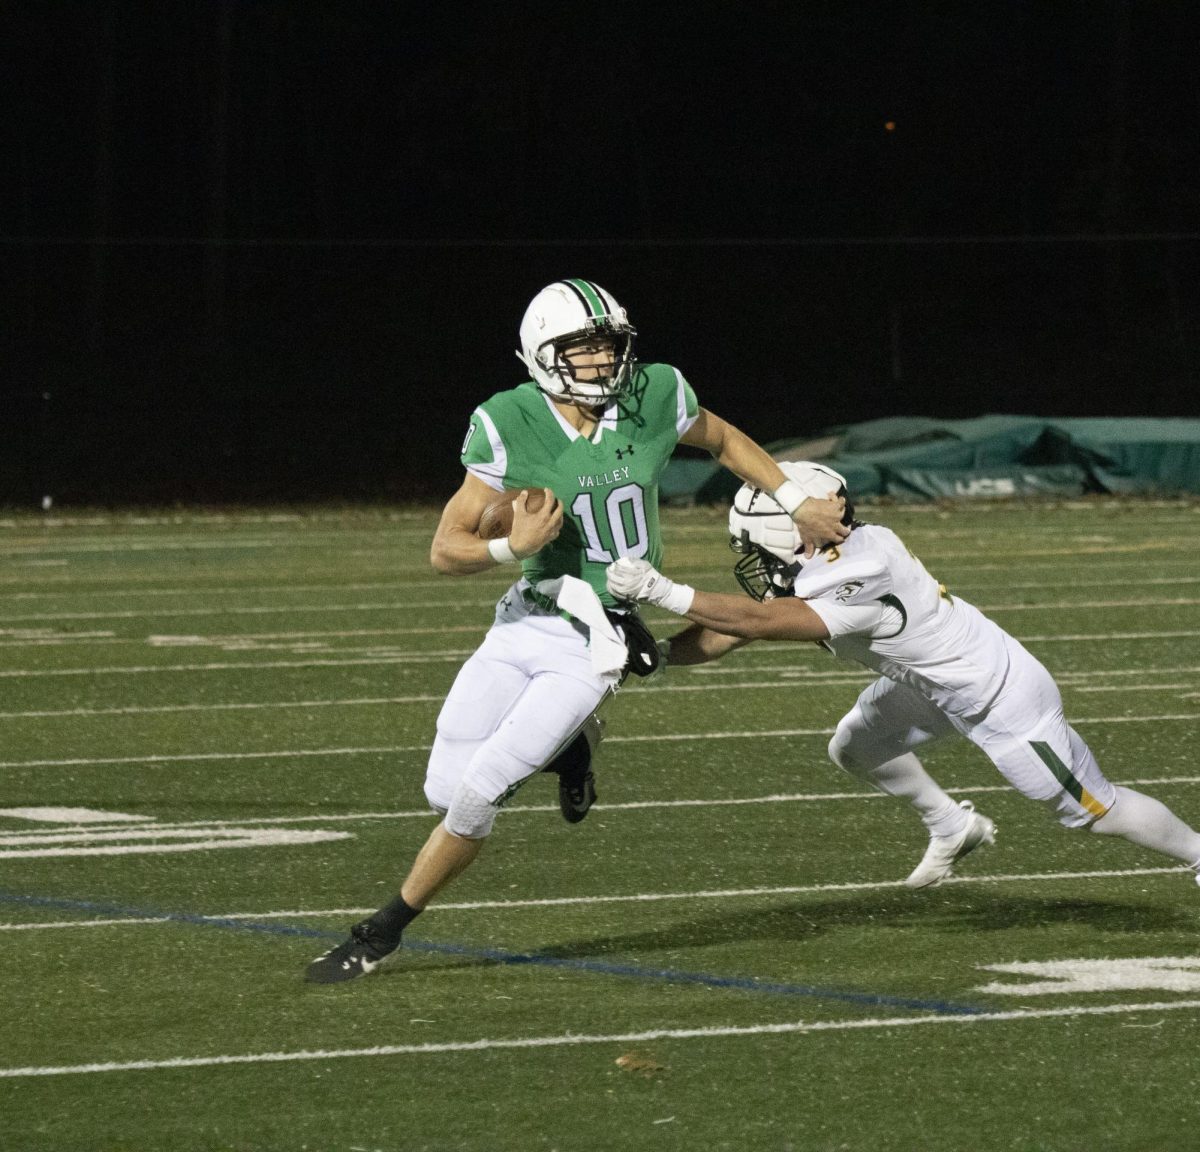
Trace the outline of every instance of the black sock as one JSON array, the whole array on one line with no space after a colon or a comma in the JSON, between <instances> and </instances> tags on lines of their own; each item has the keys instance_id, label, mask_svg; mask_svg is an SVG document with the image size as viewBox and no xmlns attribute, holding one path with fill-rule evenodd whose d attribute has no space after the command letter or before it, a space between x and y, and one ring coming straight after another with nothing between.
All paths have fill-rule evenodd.
<instances>
[{"instance_id":1,"label":"black sock","mask_svg":"<svg viewBox=\"0 0 1200 1152\"><path fill-rule=\"evenodd\" d=\"M581 733L541 770L545 772L553 772L563 775L586 772L590 765L592 756L591 747L583 733Z\"/></svg>"},{"instance_id":2,"label":"black sock","mask_svg":"<svg viewBox=\"0 0 1200 1152\"><path fill-rule=\"evenodd\" d=\"M388 935L399 936L403 930L422 910L413 908L405 902L402 896L397 896L395 899L372 914L369 919L373 925Z\"/></svg>"}]
</instances>

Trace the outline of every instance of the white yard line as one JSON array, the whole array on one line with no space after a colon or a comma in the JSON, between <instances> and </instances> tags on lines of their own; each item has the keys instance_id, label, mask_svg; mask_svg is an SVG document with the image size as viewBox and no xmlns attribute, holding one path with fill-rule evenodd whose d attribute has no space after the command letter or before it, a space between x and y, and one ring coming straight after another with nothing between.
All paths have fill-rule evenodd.
<instances>
[{"instance_id":1,"label":"white yard line","mask_svg":"<svg viewBox=\"0 0 1200 1152\"><path fill-rule=\"evenodd\" d=\"M72 597L91 599L97 596L122 598L172 596L194 599L199 596L212 596L224 599L237 596L272 594L330 594L343 595L350 592L387 590L399 593L415 588L446 588L446 579L442 578L417 581L374 581L345 583L331 580L328 584L298 584L285 582L261 585L236 585L207 587L202 585L167 588L122 587L111 590L79 589L32 590L12 593L0 593L0 602ZM1155 581L1142 581L1148 585ZM1020 586L1008 584L1010 588Z\"/></svg>"},{"instance_id":2,"label":"white yard line","mask_svg":"<svg viewBox=\"0 0 1200 1152\"><path fill-rule=\"evenodd\" d=\"M160 552L219 551L238 549L305 549L326 548L332 550L350 543L357 554L399 555L403 551L400 539L383 542L347 538L335 533L329 533L324 538L302 534L293 536L220 538L210 536L187 539L127 540L118 542L48 541L33 543L5 542L4 552L7 557L78 555L97 554L143 554ZM427 571L429 566L422 564L420 569Z\"/></svg>"},{"instance_id":3,"label":"white yard line","mask_svg":"<svg viewBox=\"0 0 1200 1152\"><path fill-rule=\"evenodd\" d=\"M159 714L348 707L386 706L420 703L442 703L446 693L435 693L388 697L348 698L300 701L237 702L148 706L130 706L99 709L80 708L74 709L0 712L0 720ZM794 690L801 683L797 680L773 680L711 683L687 685L657 685L652 691L666 693L683 693L769 689ZM1184 683L1095 686L1071 686L1072 691L1080 693L1147 691L1178 691L1194 689L1195 682ZM808 687L838 687L859 685L867 678L865 673L809 682ZM1194 698L1198 693L1190 692L1185 698Z\"/></svg>"},{"instance_id":4,"label":"white yard line","mask_svg":"<svg viewBox=\"0 0 1200 1152\"><path fill-rule=\"evenodd\" d=\"M378 657L363 657L351 659L335 659L336 649L327 657L280 661L224 661L170 665L107 666L101 667L0 669L1 678L41 678L65 676L134 675L188 672L251 671L271 668L349 666L376 664L417 664L456 661L470 654L474 649L446 649L420 653L395 653L393 649L382 649ZM1051 642L1096 642L1107 643L1126 640L1158 640L1200 637L1200 630L1173 630L1118 633L1059 635L1022 635L1017 637L1022 643ZM436 628L434 632L459 630L452 628ZM461 631L475 631L475 626L465 626ZM751 667L748 671L775 670ZM480 625L477 630L482 634L485 625Z\"/></svg>"},{"instance_id":5,"label":"white yard line","mask_svg":"<svg viewBox=\"0 0 1200 1152\"><path fill-rule=\"evenodd\" d=\"M908 891L901 880L887 880L732 889L656 892L461 902L434 902L426 912L513 910L524 908L581 907L608 904L631 904L764 898L785 896L894 890ZM951 876L942 885L1035 884L1049 882L1175 875L1184 875L1188 869L1176 866L1117 870L1064 871L1036 873ZM215 921L307 920L361 916L374 911L374 907L339 907L341 908L277 910L262 912L213 914L209 918ZM0 924L0 931L55 930L82 927L105 927L176 923L169 917L130 917L54 922L17 922Z\"/></svg>"},{"instance_id":6,"label":"white yard line","mask_svg":"<svg viewBox=\"0 0 1200 1152\"><path fill-rule=\"evenodd\" d=\"M623 800L595 805L595 812L612 812L690 808L744 808L751 805L770 804L823 804L854 800L883 800L883 792L781 792L763 796L713 797L690 799L650 800ZM196 820L155 822L151 827L160 832L171 832L179 828L256 828L265 824L351 824L390 820L432 820L433 812L427 807L387 812L326 812L322 815L248 817L243 820ZM85 825L63 820L56 828L31 828L24 833L32 838L55 839L66 828L86 827L97 832L117 832L129 826L127 822L90 822ZM1115 780L1113 784L1149 786L1200 784L1200 776L1147 776L1133 780ZM975 784L963 786L950 786L947 791L957 796L982 796L989 793L1014 791L1011 785L1003 784ZM558 804L515 804L504 809L504 817L558 811ZM150 816L138 816L136 820L155 820Z\"/></svg>"},{"instance_id":7,"label":"white yard line","mask_svg":"<svg viewBox=\"0 0 1200 1152\"><path fill-rule=\"evenodd\" d=\"M61 676L134 675L162 673L232 671L251 671L267 669L440 663L461 660L472 653L473 649L459 649L417 654L387 654L383 651L379 656L347 659L337 659L330 657L267 661L224 661L171 665L85 667L62 669L12 669L0 670L0 678L45 678Z\"/></svg>"},{"instance_id":8,"label":"white yard line","mask_svg":"<svg viewBox=\"0 0 1200 1152\"><path fill-rule=\"evenodd\" d=\"M413 611L431 609L440 611L493 608L499 596L482 599L458 599L418 602L401 600L381 602L292 605L252 605L212 607L168 607L146 611L126 609L106 611L35 613L0 617L0 625L48 621L177 618L244 616L314 613L320 614L383 611L409 614Z\"/></svg>"},{"instance_id":9,"label":"white yard line","mask_svg":"<svg viewBox=\"0 0 1200 1152\"><path fill-rule=\"evenodd\" d=\"M228 605L213 607L164 607L144 610L122 609L104 611L42 612L0 617L0 625L60 621L115 620L215 617L313 613L321 614L384 611L409 613L419 610L457 611L492 607L500 595L496 595L483 599L454 598L445 600L419 601L400 600L380 602L320 604ZM1143 607L1150 608L1188 606L1200 604L1200 598L1144 598L1133 600L1072 601L1034 604L978 604L978 608L984 612L1044 610L1054 611Z\"/></svg>"},{"instance_id":10,"label":"white yard line","mask_svg":"<svg viewBox=\"0 0 1200 1152\"><path fill-rule=\"evenodd\" d=\"M1066 601L1050 603L986 604L976 605L985 613L1047 610L1060 612L1078 609L1098 609L1185 606L1200 604L1200 598L1172 598L1170 599L1139 599L1076 601Z\"/></svg>"},{"instance_id":11,"label":"white yard line","mask_svg":"<svg viewBox=\"0 0 1200 1152\"><path fill-rule=\"evenodd\" d=\"M965 1015L902 1016L696 1028L660 1029L606 1034L566 1034L518 1038L496 1038L326 1050L306 1050L129 1061L0 1068L0 1079L121 1072L377 1057L415 1056L444 1053L643 1043L654 1041L705 1040L736 1037L890 1029L928 1025L975 1025L1046 1019L1063 1019L1200 1009L1200 999L1000 1011Z\"/></svg>"},{"instance_id":12,"label":"white yard line","mask_svg":"<svg viewBox=\"0 0 1200 1152\"><path fill-rule=\"evenodd\" d=\"M13 719L80 717L95 717L115 715L140 715L283 709L308 709L336 707L378 706L417 703L437 703L444 700L445 693L396 697L355 698L282 702L235 702L208 704L186 704L151 706L133 706L99 709L79 708L75 709L14 712L0 712L0 720Z\"/></svg>"},{"instance_id":13,"label":"white yard line","mask_svg":"<svg viewBox=\"0 0 1200 1152\"><path fill-rule=\"evenodd\" d=\"M597 803L593 810L600 812L751 806L788 803L819 803L887 799L882 792L853 792L784 793L747 797L684 798ZM219 829L226 826L249 827L264 825L292 825L304 823L355 823L377 821L434 818L428 807L410 810L313 814L290 816L252 817L227 820L200 820L154 823L153 828L160 831L189 828ZM1200 784L1200 775L1124 779L1113 782L1125 786L1163 786ZM991 785L949 786L948 791L954 795L977 795L1013 792L1010 785L1002 783ZM505 806L503 815L546 813L559 811L557 804ZM57 827L28 830L25 835L52 837L61 833L62 829L78 827L75 823L65 821ZM87 826L94 831L116 831L129 826L127 822L97 822Z\"/></svg>"},{"instance_id":14,"label":"white yard line","mask_svg":"<svg viewBox=\"0 0 1200 1152\"><path fill-rule=\"evenodd\" d=\"M196 634L119 637L110 632L84 633L56 632L36 636L33 630L0 630L0 648L41 647L85 647L95 645L137 645L155 648L216 648L228 651L307 650L333 653L368 652L379 646L336 648L320 641L324 638L336 639L362 637L376 637L473 633L482 636L489 625L482 623L403 628L260 634ZM395 652L395 645L378 650Z\"/></svg>"},{"instance_id":15,"label":"white yard line","mask_svg":"<svg viewBox=\"0 0 1200 1152\"><path fill-rule=\"evenodd\" d=\"M325 584L297 584L282 582L277 584L206 587L198 585L169 588L151 588L123 587L113 590L80 589L30 590L0 594L0 603L53 598L136 597L184 597L192 600L204 595L226 600L232 597L269 594L332 594L343 595L348 592L379 591L409 592L415 589L447 589L447 579L443 578L406 581L379 581L344 583L332 580ZM1006 590L1046 590L1046 581L1004 581L989 583L969 583L956 581L956 588L990 589L1000 584ZM1168 586L1200 584L1200 577L1176 577L1138 578L1139 586ZM1101 580L1072 580L1071 590L1089 587L1111 588L1113 581L1109 578ZM479 580L472 585L476 592L486 582ZM497 585L496 598L508 585Z\"/></svg>"},{"instance_id":16,"label":"white yard line","mask_svg":"<svg viewBox=\"0 0 1200 1152\"><path fill-rule=\"evenodd\" d=\"M173 713L193 713L282 709L308 709L332 707L381 706L420 703L441 703L445 698L445 692L389 697L343 698L320 700L265 702L234 702L203 704L196 703L152 706L129 706L99 709L80 708L74 709L0 712L0 720L75 717L96 717L110 715L139 715ZM756 689L777 689L794 690L797 685L795 681L774 680L765 682L711 683L692 685L665 685L657 687L655 691L678 693ZM865 676L860 675L819 682L819 686L834 686L855 685L863 682Z\"/></svg>"},{"instance_id":17,"label":"white yard line","mask_svg":"<svg viewBox=\"0 0 1200 1152\"><path fill-rule=\"evenodd\" d=\"M432 745L424 743L411 745L351 747L252 752L220 752L162 755L153 754L141 756L0 761L0 768L64 767L142 763L146 764L218 760L268 759L419 752L427 752ZM835 729L831 727L819 728L654 734L605 737L608 744L626 743L687 742L693 741L811 737L831 736ZM1119 717L1071 718L1071 725L1185 722L1195 722L1200 716L1200 711L1191 713Z\"/></svg>"},{"instance_id":18,"label":"white yard line","mask_svg":"<svg viewBox=\"0 0 1200 1152\"><path fill-rule=\"evenodd\" d=\"M780 794L752 797L676 799L597 803L594 811L608 813L626 811L753 806L788 803L816 803L883 800L885 794L876 792L833 792L801 794ZM154 823L153 828L160 831L189 828L218 829L228 826L253 827L264 825L293 825L303 823L347 823L415 819L433 819L434 815L429 808L411 810L254 818L235 820L195 821ZM1200 783L1198 775L1116 781L1123 785L1164 786ZM1004 784L953 787L947 790L954 795L977 795L1013 792L1011 786ZM557 812L557 805L515 805L504 809L504 816ZM50 839L60 834L63 827L34 829L24 833L29 837ZM99 824L88 826L96 831L120 831L122 824Z\"/></svg>"}]
</instances>

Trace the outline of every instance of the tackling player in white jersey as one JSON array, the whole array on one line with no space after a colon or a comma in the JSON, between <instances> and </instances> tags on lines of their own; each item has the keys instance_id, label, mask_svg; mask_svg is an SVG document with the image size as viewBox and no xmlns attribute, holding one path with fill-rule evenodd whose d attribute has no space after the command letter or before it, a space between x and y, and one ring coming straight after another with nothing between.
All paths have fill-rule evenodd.
<instances>
[{"instance_id":1,"label":"tackling player in white jersey","mask_svg":"<svg viewBox=\"0 0 1200 1152\"><path fill-rule=\"evenodd\" d=\"M643 673L659 659L653 640L627 605L620 607L605 588L605 567L619 556L659 558L658 481L677 443L702 447L742 479L773 492L808 548L845 537L842 502L800 492L768 454L742 432L701 407L682 373L667 364L637 364L633 354L634 330L614 297L590 280L572 279L552 284L534 296L521 325L519 355L533 379L484 401L472 414L461 456L467 475L443 512L430 552L436 571L463 576L505 564L520 565L520 576L497 605L494 626L460 671L441 711L424 787L431 806L444 815L422 848L394 900L352 928L349 939L308 965L307 980L320 983L342 982L367 974L399 946L402 931L436 893L475 859L500 807L527 779L549 766L561 772L560 805L569 821L581 820L594 797L590 769L591 748L597 736L596 708L613 693L627 665ZM483 512L503 490L545 489L547 500L532 511L524 494L516 497L509 536L486 541L477 534Z\"/></svg>"},{"instance_id":2,"label":"tackling player in white jersey","mask_svg":"<svg viewBox=\"0 0 1200 1152\"><path fill-rule=\"evenodd\" d=\"M995 825L968 801L956 804L925 771L913 749L955 733L978 745L1015 789L1053 809L1062 825L1120 837L1173 857L1200 873L1200 835L1158 801L1132 789L1113 785L1103 774L1089 747L1065 719L1060 691L1047 670L1021 644L972 605L951 594L931 576L890 528L857 522L848 503L849 538L806 559L790 521L769 493L748 484L738 493L730 513L731 544L742 556L734 571L750 599L695 590L667 579L645 560L622 558L608 568L608 589L619 598L656 604L691 619L695 625L669 640L670 664L707 662L753 639L817 641L840 657L879 673L837 727L828 752L835 764L887 793L910 800L931 835L925 856L905 882L915 888L936 885L950 875L956 861L994 838ZM782 470L803 490L813 495L846 490L842 476L821 464L785 463Z\"/></svg>"}]
</instances>

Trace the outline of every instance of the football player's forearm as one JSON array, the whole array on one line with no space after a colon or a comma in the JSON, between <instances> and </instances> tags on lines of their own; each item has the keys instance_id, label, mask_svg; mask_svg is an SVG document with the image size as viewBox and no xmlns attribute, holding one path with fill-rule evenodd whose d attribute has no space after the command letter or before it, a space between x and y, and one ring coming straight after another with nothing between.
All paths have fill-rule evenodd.
<instances>
[{"instance_id":1,"label":"football player's forearm","mask_svg":"<svg viewBox=\"0 0 1200 1152\"><path fill-rule=\"evenodd\" d=\"M691 606L686 614L689 619L717 632L746 639L807 640L827 639L829 634L821 618L803 601L789 597L759 602L732 595L696 591Z\"/></svg>"},{"instance_id":2,"label":"football player's forearm","mask_svg":"<svg viewBox=\"0 0 1200 1152\"><path fill-rule=\"evenodd\" d=\"M741 479L768 492L772 492L786 480L786 476L769 454L747 435L731 424L724 422L720 451L714 454L718 462Z\"/></svg>"},{"instance_id":3,"label":"football player's forearm","mask_svg":"<svg viewBox=\"0 0 1200 1152\"><path fill-rule=\"evenodd\" d=\"M731 636L714 631L701 625L693 624L683 631L670 638L669 661L670 666L687 666L705 663L719 658L735 648L743 646L747 641L742 638Z\"/></svg>"},{"instance_id":4,"label":"football player's forearm","mask_svg":"<svg viewBox=\"0 0 1200 1152\"><path fill-rule=\"evenodd\" d=\"M497 566L497 562L488 550L488 542L481 539L475 534L459 528L451 528L436 533L431 548L430 559L432 567L439 573L451 575L469 575L488 570Z\"/></svg>"},{"instance_id":5,"label":"football player's forearm","mask_svg":"<svg viewBox=\"0 0 1200 1152\"><path fill-rule=\"evenodd\" d=\"M704 592L697 589L686 617L707 629L730 636L752 639L761 638L768 623L762 611L763 605L737 596Z\"/></svg>"}]
</instances>

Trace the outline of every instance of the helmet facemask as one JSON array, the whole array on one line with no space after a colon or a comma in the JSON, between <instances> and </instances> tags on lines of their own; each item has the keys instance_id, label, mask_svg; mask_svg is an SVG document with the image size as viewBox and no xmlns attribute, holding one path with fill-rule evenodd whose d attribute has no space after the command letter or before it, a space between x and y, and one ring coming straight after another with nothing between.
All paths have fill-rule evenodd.
<instances>
[{"instance_id":1,"label":"helmet facemask","mask_svg":"<svg viewBox=\"0 0 1200 1152\"><path fill-rule=\"evenodd\" d=\"M730 537L730 549L742 555L734 567L734 575L744 592L759 602L792 594L795 580L802 566L800 558L789 564L770 551L750 541L746 533L739 537Z\"/></svg>"},{"instance_id":2,"label":"helmet facemask","mask_svg":"<svg viewBox=\"0 0 1200 1152\"><path fill-rule=\"evenodd\" d=\"M634 362L634 329L604 321L597 321L584 330L546 341L536 349L535 356L538 364L557 385L554 389L544 388L557 398L582 406L592 407L625 395L629 390ZM576 362L571 353L602 352L608 350L607 358L584 364Z\"/></svg>"}]
</instances>

